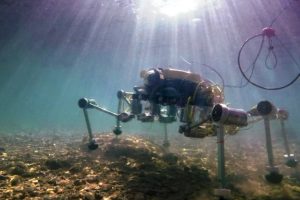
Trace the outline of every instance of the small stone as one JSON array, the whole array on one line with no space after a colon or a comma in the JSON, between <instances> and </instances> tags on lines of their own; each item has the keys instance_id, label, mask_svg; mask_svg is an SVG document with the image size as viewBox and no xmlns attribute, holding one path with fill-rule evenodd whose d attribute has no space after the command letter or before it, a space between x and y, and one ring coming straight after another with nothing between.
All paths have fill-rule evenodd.
<instances>
[{"instance_id":1,"label":"small stone","mask_svg":"<svg viewBox=\"0 0 300 200\"><path fill-rule=\"evenodd\" d=\"M54 189L52 188L47 188L46 191L46 193L51 194L55 193L54 192Z\"/></svg>"},{"instance_id":2,"label":"small stone","mask_svg":"<svg viewBox=\"0 0 300 200\"><path fill-rule=\"evenodd\" d=\"M11 186L15 186L19 184L21 181L21 177L17 175L15 175L15 177L14 175L10 181Z\"/></svg>"},{"instance_id":3,"label":"small stone","mask_svg":"<svg viewBox=\"0 0 300 200\"><path fill-rule=\"evenodd\" d=\"M83 200L95 200L94 194L91 192L83 192L79 195L81 196Z\"/></svg>"},{"instance_id":4,"label":"small stone","mask_svg":"<svg viewBox=\"0 0 300 200\"><path fill-rule=\"evenodd\" d=\"M62 168L67 168L71 167L71 165L68 161L58 160L56 160L50 159L46 161L45 164L46 167L51 170L56 170Z\"/></svg>"},{"instance_id":5,"label":"small stone","mask_svg":"<svg viewBox=\"0 0 300 200\"><path fill-rule=\"evenodd\" d=\"M59 162L55 160L47 160L45 163L46 167L51 170L56 170L60 168L61 168L61 166Z\"/></svg>"},{"instance_id":6,"label":"small stone","mask_svg":"<svg viewBox=\"0 0 300 200\"><path fill-rule=\"evenodd\" d=\"M98 183L100 179L99 176L95 175L89 175L86 177L86 181L89 183Z\"/></svg>"},{"instance_id":7,"label":"small stone","mask_svg":"<svg viewBox=\"0 0 300 200\"><path fill-rule=\"evenodd\" d=\"M78 179L74 181L73 184L73 185L78 186L85 184L85 181Z\"/></svg>"},{"instance_id":8,"label":"small stone","mask_svg":"<svg viewBox=\"0 0 300 200\"><path fill-rule=\"evenodd\" d=\"M27 171L28 171L26 166L21 164L19 164L17 165L13 167L12 167L8 170L10 174L15 175L24 176L28 175Z\"/></svg>"},{"instance_id":9,"label":"small stone","mask_svg":"<svg viewBox=\"0 0 300 200\"><path fill-rule=\"evenodd\" d=\"M14 195L13 198L13 199L17 199L15 200L20 199L24 199L25 198L25 194L23 193L18 193Z\"/></svg>"},{"instance_id":10,"label":"small stone","mask_svg":"<svg viewBox=\"0 0 300 200\"><path fill-rule=\"evenodd\" d=\"M94 194L94 196L96 200L100 200L104 198L103 197L99 191L96 191Z\"/></svg>"},{"instance_id":11,"label":"small stone","mask_svg":"<svg viewBox=\"0 0 300 200\"><path fill-rule=\"evenodd\" d=\"M103 184L101 187L102 191L107 192L111 190L112 188L113 187L109 184Z\"/></svg>"},{"instance_id":12,"label":"small stone","mask_svg":"<svg viewBox=\"0 0 300 200\"><path fill-rule=\"evenodd\" d=\"M56 186L57 184L57 182L55 178L53 178L47 181L48 184Z\"/></svg>"},{"instance_id":13,"label":"small stone","mask_svg":"<svg viewBox=\"0 0 300 200\"><path fill-rule=\"evenodd\" d=\"M81 167L77 166L74 166L70 168L69 171L72 175L73 174L78 173L82 171Z\"/></svg>"},{"instance_id":14,"label":"small stone","mask_svg":"<svg viewBox=\"0 0 300 200\"><path fill-rule=\"evenodd\" d=\"M5 180L9 179L7 176L1 175L0 176L0 180Z\"/></svg>"}]
</instances>

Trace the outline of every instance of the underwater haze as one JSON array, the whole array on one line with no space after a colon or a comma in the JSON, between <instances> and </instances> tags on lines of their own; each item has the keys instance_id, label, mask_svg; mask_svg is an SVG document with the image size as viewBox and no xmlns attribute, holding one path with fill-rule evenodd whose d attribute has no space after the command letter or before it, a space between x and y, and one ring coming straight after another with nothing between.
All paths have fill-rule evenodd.
<instances>
[{"instance_id":1,"label":"underwater haze","mask_svg":"<svg viewBox=\"0 0 300 200\"><path fill-rule=\"evenodd\" d=\"M262 100L269 100L277 106L288 110L290 115L287 126L294 135L299 135L299 119L300 81L296 81L290 86L281 90L270 91L261 89L249 84L241 88L231 87L246 83L238 69L237 58L240 47L247 38L259 33L274 21L272 25L279 39L273 41L279 65L274 69L266 69L264 59L259 58L251 80L267 87L280 87L293 79L300 70L300 1L276 0L255 0L245 1L223 0L207 0L199 1L192 7L186 6L193 1L189 1L178 7L187 7L185 10L176 12L176 8L170 11L165 8L162 1L120 0L116 1L108 0L59 0L1 0L0 8L0 132L27 132L61 130L72 131L80 133L87 132L82 112L77 105L78 99L82 97L94 98L102 106L115 112L117 108L117 98L116 94L118 90L133 91L133 86L143 84L142 80L139 76L141 70L153 67L174 68L194 72L219 84L222 83L220 77L205 65L212 66L225 80L225 101L233 107L247 110ZM92 126L95 131L110 131L116 121L112 118L102 113L91 111ZM247 46L242 56L245 62L252 63L260 42L255 41ZM143 125L133 123L124 125L128 132L133 131L144 130Z\"/></svg>"},{"instance_id":2,"label":"underwater haze","mask_svg":"<svg viewBox=\"0 0 300 200\"><path fill-rule=\"evenodd\" d=\"M0 199L143 200L300 200L300 175L298 162L300 149L300 0L0 0ZM129 109L125 109L117 95L129 95ZM95 99L99 106L113 112L112 116L96 110L94 101L81 98ZM92 133L86 116L88 110ZM117 93L121 90L133 93ZM123 130L122 137L117 136ZM224 103L222 97L224 91Z\"/></svg>"}]
</instances>

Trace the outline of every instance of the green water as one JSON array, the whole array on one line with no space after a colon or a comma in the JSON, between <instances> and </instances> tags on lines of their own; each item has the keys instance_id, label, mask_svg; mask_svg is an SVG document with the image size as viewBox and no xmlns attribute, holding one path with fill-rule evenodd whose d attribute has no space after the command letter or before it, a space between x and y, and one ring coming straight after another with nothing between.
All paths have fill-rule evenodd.
<instances>
[{"instance_id":1,"label":"green water","mask_svg":"<svg viewBox=\"0 0 300 200\"><path fill-rule=\"evenodd\" d=\"M221 84L219 76L200 64L203 63L211 65L221 74L227 84L238 85L242 79L237 67L237 54L240 46L247 38L260 32L289 2L275 1L269 2L254 0L248 2L220 1L208 1L192 12L175 17L169 17L151 12L150 1L134 1L135 7L131 5L121 6L113 1L77 1L63 1L8 1L0 6L0 131L5 132L61 130L83 132L85 128L82 111L77 107L77 100L82 97L95 98L100 105L115 111L117 103L116 92L120 89L131 91L134 85L142 84L139 74L141 69L160 66L189 70ZM287 126L294 135L299 134L299 105L299 81L285 90L275 91L265 91L250 85L242 89L232 88L225 88L226 101L234 107L247 110L261 100L268 99L278 106L290 110L290 117ZM295 3L284 11L273 26L299 63L299 9L299 4ZM254 74L257 81L268 86L285 84L299 70L284 51L278 50L279 67L275 70L271 71L261 67ZM93 129L97 131L108 131L114 126L114 119L102 113L91 112ZM134 123L125 125L131 131L144 131L153 126ZM257 43L248 48L245 60L251 60L257 48ZM263 58L257 61L263 65Z\"/></svg>"}]
</instances>

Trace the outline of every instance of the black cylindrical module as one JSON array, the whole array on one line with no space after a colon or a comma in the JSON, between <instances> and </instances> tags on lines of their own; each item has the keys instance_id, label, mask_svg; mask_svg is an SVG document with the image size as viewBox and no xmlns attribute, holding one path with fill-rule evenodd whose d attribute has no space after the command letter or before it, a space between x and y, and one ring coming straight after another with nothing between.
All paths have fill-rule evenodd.
<instances>
[{"instance_id":1,"label":"black cylindrical module","mask_svg":"<svg viewBox=\"0 0 300 200\"><path fill-rule=\"evenodd\" d=\"M248 126L247 125L247 114L244 110L240 109L228 108L226 105L222 104L218 104L213 107L213 109L211 114L213 122L221 123L225 125Z\"/></svg>"},{"instance_id":2,"label":"black cylindrical module","mask_svg":"<svg viewBox=\"0 0 300 200\"><path fill-rule=\"evenodd\" d=\"M154 115L160 115L160 111L161 107L159 104L153 103L151 105L151 114Z\"/></svg>"},{"instance_id":3,"label":"black cylindrical module","mask_svg":"<svg viewBox=\"0 0 300 200\"><path fill-rule=\"evenodd\" d=\"M79 98L78 105L79 107L83 109L90 108L93 106L91 105L97 105L96 101L93 99L81 98L80 100Z\"/></svg>"},{"instance_id":4,"label":"black cylindrical module","mask_svg":"<svg viewBox=\"0 0 300 200\"><path fill-rule=\"evenodd\" d=\"M170 105L169 107L168 105L168 110L167 115L172 117L176 117L177 113L177 107L174 105Z\"/></svg>"},{"instance_id":5,"label":"black cylindrical module","mask_svg":"<svg viewBox=\"0 0 300 200\"><path fill-rule=\"evenodd\" d=\"M257 106L257 111L258 111L260 115L264 116L268 115L272 113L273 110L274 112L274 107L271 102L267 101L262 101L258 103Z\"/></svg>"},{"instance_id":6,"label":"black cylindrical module","mask_svg":"<svg viewBox=\"0 0 300 200\"><path fill-rule=\"evenodd\" d=\"M120 100L123 96L124 92L123 90L119 90L117 93L118 100L119 98Z\"/></svg>"},{"instance_id":7,"label":"black cylindrical module","mask_svg":"<svg viewBox=\"0 0 300 200\"><path fill-rule=\"evenodd\" d=\"M88 99L86 98L81 98L80 100L79 98L78 105L80 108L87 108L88 104Z\"/></svg>"},{"instance_id":8,"label":"black cylindrical module","mask_svg":"<svg viewBox=\"0 0 300 200\"><path fill-rule=\"evenodd\" d=\"M133 99L131 103L131 113L135 115L141 114L142 110L142 105L140 101L141 100L135 99Z\"/></svg>"}]
</instances>

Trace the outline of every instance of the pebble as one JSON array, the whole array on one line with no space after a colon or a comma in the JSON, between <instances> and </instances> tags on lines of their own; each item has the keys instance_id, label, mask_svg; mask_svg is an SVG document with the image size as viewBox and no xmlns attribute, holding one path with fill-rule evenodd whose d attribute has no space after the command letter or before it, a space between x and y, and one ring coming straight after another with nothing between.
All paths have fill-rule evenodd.
<instances>
[{"instance_id":1,"label":"pebble","mask_svg":"<svg viewBox=\"0 0 300 200\"><path fill-rule=\"evenodd\" d=\"M53 178L47 181L48 184L56 186L57 184L57 182L55 178Z\"/></svg>"},{"instance_id":2,"label":"pebble","mask_svg":"<svg viewBox=\"0 0 300 200\"><path fill-rule=\"evenodd\" d=\"M38 195L38 192L34 190L36 189L32 187L26 187L25 189L24 187L24 191L31 197L34 197Z\"/></svg>"},{"instance_id":3,"label":"pebble","mask_svg":"<svg viewBox=\"0 0 300 200\"><path fill-rule=\"evenodd\" d=\"M16 193L18 194L14 194L13 199L17 199L15 200L20 199L24 199L25 198L25 194L23 193Z\"/></svg>"},{"instance_id":4,"label":"pebble","mask_svg":"<svg viewBox=\"0 0 300 200\"><path fill-rule=\"evenodd\" d=\"M0 180L5 180L9 179L7 176L1 175L0 176Z\"/></svg>"},{"instance_id":5,"label":"pebble","mask_svg":"<svg viewBox=\"0 0 300 200\"><path fill-rule=\"evenodd\" d=\"M94 194L91 192L81 192L80 196L81 196L83 200L95 200Z\"/></svg>"},{"instance_id":6,"label":"pebble","mask_svg":"<svg viewBox=\"0 0 300 200\"><path fill-rule=\"evenodd\" d=\"M15 186L19 184L21 181L21 177L17 175L15 175L15 177L14 175L10 181L11 186Z\"/></svg>"},{"instance_id":7,"label":"pebble","mask_svg":"<svg viewBox=\"0 0 300 200\"><path fill-rule=\"evenodd\" d=\"M78 173L82 171L82 168L79 166L74 166L70 168L69 171L72 175L73 174Z\"/></svg>"},{"instance_id":8,"label":"pebble","mask_svg":"<svg viewBox=\"0 0 300 200\"><path fill-rule=\"evenodd\" d=\"M78 179L74 181L73 184L73 185L78 186L85 184L85 181Z\"/></svg>"},{"instance_id":9,"label":"pebble","mask_svg":"<svg viewBox=\"0 0 300 200\"><path fill-rule=\"evenodd\" d=\"M48 169L52 170L56 170L62 168L70 168L71 166L71 165L68 161L62 160L58 160L50 159L46 161L45 160L45 165Z\"/></svg>"},{"instance_id":10,"label":"pebble","mask_svg":"<svg viewBox=\"0 0 300 200\"><path fill-rule=\"evenodd\" d=\"M52 170L56 170L62 167L61 166L61 165L58 161L54 160L48 160L45 162L45 166L49 169Z\"/></svg>"},{"instance_id":11,"label":"pebble","mask_svg":"<svg viewBox=\"0 0 300 200\"><path fill-rule=\"evenodd\" d=\"M86 177L86 181L89 183L98 183L100 179L99 176L95 175L89 175Z\"/></svg>"},{"instance_id":12,"label":"pebble","mask_svg":"<svg viewBox=\"0 0 300 200\"><path fill-rule=\"evenodd\" d=\"M25 176L28 175L27 169L28 170L26 166L24 165L20 165L22 164L14 166L9 169L9 173L13 175Z\"/></svg>"},{"instance_id":13,"label":"pebble","mask_svg":"<svg viewBox=\"0 0 300 200\"><path fill-rule=\"evenodd\" d=\"M102 194L98 191L97 190L94 194L94 196L96 200L100 200L104 198L103 197Z\"/></svg>"}]
</instances>

